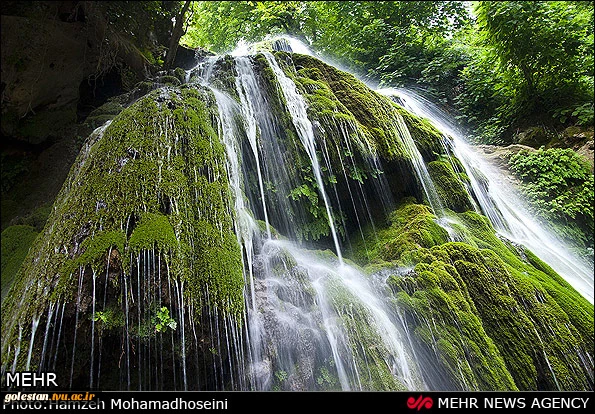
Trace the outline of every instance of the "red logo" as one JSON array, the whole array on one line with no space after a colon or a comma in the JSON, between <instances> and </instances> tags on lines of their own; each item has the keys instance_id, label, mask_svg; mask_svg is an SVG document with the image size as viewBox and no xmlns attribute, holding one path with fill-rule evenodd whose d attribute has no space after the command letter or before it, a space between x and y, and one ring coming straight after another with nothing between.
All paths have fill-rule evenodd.
<instances>
[{"instance_id":1,"label":"red logo","mask_svg":"<svg viewBox=\"0 0 595 414\"><path fill-rule=\"evenodd\" d=\"M428 409L432 408L433 404L433 399L430 397L423 397L423 395L421 395L416 399L412 396L408 398L407 403L408 408L411 409L417 409L418 411L422 409L423 408Z\"/></svg>"}]
</instances>

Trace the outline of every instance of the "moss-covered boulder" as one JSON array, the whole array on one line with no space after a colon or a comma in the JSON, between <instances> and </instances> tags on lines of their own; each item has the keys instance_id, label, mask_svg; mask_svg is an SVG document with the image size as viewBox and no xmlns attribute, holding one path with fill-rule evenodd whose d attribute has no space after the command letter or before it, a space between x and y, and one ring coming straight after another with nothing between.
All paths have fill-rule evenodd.
<instances>
[{"instance_id":1,"label":"moss-covered boulder","mask_svg":"<svg viewBox=\"0 0 595 414\"><path fill-rule=\"evenodd\" d=\"M593 350L593 307L565 281L529 251L497 236L486 218L471 211L452 215L452 225L462 238L463 242L449 242L446 233L437 225L427 207L414 204L409 199L396 210L388 226L359 241L354 257L372 272L393 267L408 268L408 272L394 272L389 279L398 308L402 310L418 344L434 359L442 381L464 389L574 390L592 388Z\"/></svg>"},{"instance_id":2,"label":"moss-covered boulder","mask_svg":"<svg viewBox=\"0 0 595 414\"><path fill-rule=\"evenodd\" d=\"M149 364L131 374L132 358L155 347L164 333L156 329L161 310L165 306L178 327L168 346L162 345L162 357L185 361L185 354L200 353L196 321L210 317L214 308L223 316L241 320L243 309L243 274L240 248L233 230L229 191L225 167L225 151L217 132L215 103L211 92L200 88L164 88L153 92L122 112L88 139L54 205L46 225L24 262L2 307L3 363L14 360L15 366L30 369L46 367L49 362L47 338L59 336L58 328L72 350L56 350L53 356L64 378L72 378L75 383L90 375L92 384L99 363L109 364L105 358L127 359L126 382L147 386ZM101 328L109 325L108 314L126 321L118 330ZM25 337L30 338L29 352L23 351L20 342ZM102 346L120 340L121 346ZM5 261L3 232L3 287ZM186 330L195 332L191 339L184 334ZM44 326L46 338L36 327ZM70 375L72 360L77 369ZM175 369L175 363L166 369ZM118 378L103 379L109 382Z\"/></svg>"}]
</instances>

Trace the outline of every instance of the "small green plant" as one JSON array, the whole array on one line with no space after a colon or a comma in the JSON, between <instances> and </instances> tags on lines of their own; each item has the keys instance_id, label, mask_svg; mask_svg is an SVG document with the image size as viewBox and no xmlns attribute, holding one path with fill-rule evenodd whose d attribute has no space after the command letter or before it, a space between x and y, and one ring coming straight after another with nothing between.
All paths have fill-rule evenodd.
<instances>
[{"instance_id":1,"label":"small green plant","mask_svg":"<svg viewBox=\"0 0 595 414\"><path fill-rule=\"evenodd\" d=\"M107 331L120 328L125 325L124 316L122 312L116 308L110 308L112 307L100 311L96 311L94 315L93 314L92 319L96 324L96 328L100 335Z\"/></svg>"},{"instance_id":2,"label":"small green plant","mask_svg":"<svg viewBox=\"0 0 595 414\"><path fill-rule=\"evenodd\" d=\"M317 382L319 386L324 387L331 387L331 388L337 385L337 378L332 375L329 370L325 367L321 367L320 370L320 374L317 378Z\"/></svg>"},{"instance_id":3,"label":"small green plant","mask_svg":"<svg viewBox=\"0 0 595 414\"><path fill-rule=\"evenodd\" d=\"M155 327L156 332L162 332L166 331L168 327L174 331L177 327L177 322L170 316L168 308L164 306L160 308L157 312Z\"/></svg>"},{"instance_id":4,"label":"small green plant","mask_svg":"<svg viewBox=\"0 0 595 414\"><path fill-rule=\"evenodd\" d=\"M93 321L98 322L108 323L108 316L106 312L98 311L95 314L95 318L94 316Z\"/></svg>"},{"instance_id":5,"label":"small green plant","mask_svg":"<svg viewBox=\"0 0 595 414\"><path fill-rule=\"evenodd\" d=\"M585 126L586 125L592 125L594 121L594 107L592 102L590 103L586 103L582 105L575 107L571 115L578 118L576 124Z\"/></svg>"},{"instance_id":6,"label":"small green plant","mask_svg":"<svg viewBox=\"0 0 595 414\"><path fill-rule=\"evenodd\" d=\"M560 122L565 124L568 119L572 118L576 119L576 125L584 126L593 124L594 114L593 103L589 102L574 107L568 108L559 108L555 110L552 117Z\"/></svg>"},{"instance_id":7,"label":"small green plant","mask_svg":"<svg viewBox=\"0 0 595 414\"><path fill-rule=\"evenodd\" d=\"M288 379L288 375L286 371L282 370L280 370L275 372L275 376L280 383L281 383Z\"/></svg>"}]
</instances>

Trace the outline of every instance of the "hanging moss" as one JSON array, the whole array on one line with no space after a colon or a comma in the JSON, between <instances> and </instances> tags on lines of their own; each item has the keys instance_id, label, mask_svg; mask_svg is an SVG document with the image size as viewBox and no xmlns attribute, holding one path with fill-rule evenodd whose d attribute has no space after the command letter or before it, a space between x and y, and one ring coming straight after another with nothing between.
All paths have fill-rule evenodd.
<instances>
[{"instance_id":1,"label":"hanging moss","mask_svg":"<svg viewBox=\"0 0 595 414\"><path fill-rule=\"evenodd\" d=\"M133 253L137 253L143 250L152 250L156 248L161 251L165 252L176 249L178 243L175 236L174 231L166 216L156 213L147 213L142 216L140 221L130 237L128 245Z\"/></svg>"},{"instance_id":2,"label":"hanging moss","mask_svg":"<svg viewBox=\"0 0 595 414\"><path fill-rule=\"evenodd\" d=\"M324 108L322 114L330 112L335 119L341 119L351 121L355 119L368 140L383 158L387 160L406 160L410 157L402 145L395 127L394 115L402 116L424 158L428 161L435 159L436 155L443 152L441 144L441 134L428 122L402 109L387 98L376 93L352 75L341 71L310 56L297 54L290 55L296 66L302 67L297 73L296 81L305 90L309 103L314 107L312 112L316 112L319 107ZM283 52L278 52L277 55L284 56Z\"/></svg>"},{"instance_id":3,"label":"hanging moss","mask_svg":"<svg viewBox=\"0 0 595 414\"><path fill-rule=\"evenodd\" d=\"M14 359L18 368L25 368L26 350L34 328L40 326L33 343L31 369L37 369L44 344L42 328L54 326L47 316L61 307L66 337L85 354L61 350L57 366L64 371L71 359L88 371L89 333L118 342L117 353L132 343L134 356L143 357L142 348L166 333L171 335L171 359L178 361L181 355L199 355L212 344L199 342L204 321L225 320L225 330L244 316L242 253L233 226L233 205L227 176L225 148L218 134L218 112L212 91L196 85L179 85L181 73L161 79L172 85L155 90L123 111L124 100L117 99L91 116L90 123L114 119L87 140L54 205L40 237L26 227L5 236L14 242L14 263L5 259L3 232L3 295L6 275L16 274L10 292L2 307L2 359L5 368ZM406 187L416 180L396 122L402 118L427 164L460 241L454 243L428 207L406 198L386 221L368 229L352 244L352 258L371 272L381 270L392 274L388 280L396 308L411 329L411 338L430 359L439 378L454 389L534 390L539 389L589 389L593 382L593 307L533 253L496 234L486 218L473 212L464 185L465 177L455 172L443 153L441 135L427 122L413 116L349 75L310 57L277 52L280 64L304 95L315 132L327 193L334 196L332 214L339 232L346 232L353 216L344 206L352 201L351 188L359 188L363 198L374 178L383 172L370 160L386 160L404 195L416 192ZM269 195L278 192L287 204L271 202L269 212L289 204L288 225L304 223L294 236L307 240L329 237L330 227L308 156L301 144L273 74L262 55L253 59L279 127L279 145L290 182L284 190L265 185ZM331 295L344 328L360 341L350 343L356 365L368 367L361 384L367 389L404 389L393 375L370 313L338 282ZM276 275L304 286L307 276L292 258L282 252L268 264ZM236 102L234 59L227 56L216 63L216 87L228 92ZM312 375L322 390L338 385L330 362L325 363ZM277 385L285 386L300 369L276 371ZM153 89L154 83L140 84L125 100ZM22 266L15 264L27 248L29 237L31 246ZM312 307L315 303L311 285L304 297ZM170 327L158 336L157 318ZM194 335L193 346L184 340Z\"/></svg>"},{"instance_id":4,"label":"hanging moss","mask_svg":"<svg viewBox=\"0 0 595 414\"><path fill-rule=\"evenodd\" d=\"M425 162L430 162L436 160L444 151L442 144L441 134L427 119L419 117L409 112L403 108L393 103L397 112L401 115L411 134L413 139Z\"/></svg>"},{"instance_id":5,"label":"hanging moss","mask_svg":"<svg viewBox=\"0 0 595 414\"><path fill-rule=\"evenodd\" d=\"M516 390L515 385L496 346L483 328L481 320L477 315L465 283L461 279L453 267L434 260L431 264L418 264L415 269L415 278L402 279L394 275L389 281L397 293L397 303L405 309L409 319L414 327L416 336L429 350L437 349L439 366L456 388L471 390L487 389L496 390ZM403 289L402 283L406 283L408 292Z\"/></svg>"},{"instance_id":6,"label":"hanging moss","mask_svg":"<svg viewBox=\"0 0 595 414\"><path fill-rule=\"evenodd\" d=\"M90 265L96 272L104 267L106 263L106 257L108 252L112 247L117 249L121 252L125 252L126 240L126 236L121 230L114 230L112 231L102 231L95 235L84 240L82 244L83 253L75 259L69 261L62 270L62 274L70 274L80 266L85 266Z\"/></svg>"},{"instance_id":7,"label":"hanging moss","mask_svg":"<svg viewBox=\"0 0 595 414\"><path fill-rule=\"evenodd\" d=\"M353 248L352 256L359 265L372 265L376 263L398 262L402 267L421 261L420 257L427 254L427 248L444 243L448 241L448 232L436 223L436 218L427 206L412 203L413 199L409 198L404 200L402 205L389 216L386 228L369 229L366 239L357 236L352 244Z\"/></svg>"},{"instance_id":8,"label":"hanging moss","mask_svg":"<svg viewBox=\"0 0 595 414\"><path fill-rule=\"evenodd\" d=\"M28 336L32 318L45 314L49 302L75 302L75 298L86 304L92 292L88 282L77 288L78 280L88 280L106 265L107 253L112 249L118 253L111 259L110 272L120 271L120 281L110 274L105 278L111 282L100 289L110 289L110 300L123 304L130 293L123 290L123 278L130 284L137 284L129 273L151 268L184 287L185 304L192 305L197 313L207 304L205 298L208 290L209 305L240 318L243 312L243 279L240 249L233 231L227 176L225 169L225 151L216 132L216 105L211 92L198 88L163 88L154 91L117 115L103 133L99 131L88 139L74 165L55 203L42 235L32 246L30 255L26 258L2 310L2 331L8 342L13 343L21 325ZM162 268L155 270L153 262L144 262L147 255L157 251ZM14 348L2 347L3 361L11 360ZM169 301L180 301L173 296L164 298ZM144 313L139 303L139 308L130 312ZM82 320L91 320L90 316L81 315ZM130 263L130 256L139 258ZM23 301L29 306L20 306Z\"/></svg>"}]
</instances>

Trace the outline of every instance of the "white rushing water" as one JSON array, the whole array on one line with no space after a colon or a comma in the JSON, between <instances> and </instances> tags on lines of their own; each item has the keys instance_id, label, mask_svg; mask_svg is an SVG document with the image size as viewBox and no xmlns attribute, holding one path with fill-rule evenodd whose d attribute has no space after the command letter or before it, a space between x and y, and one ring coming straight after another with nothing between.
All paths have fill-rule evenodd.
<instances>
[{"instance_id":1,"label":"white rushing water","mask_svg":"<svg viewBox=\"0 0 595 414\"><path fill-rule=\"evenodd\" d=\"M240 103L209 83L215 58L200 67L200 81L214 92L219 114L219 131L227 153L227 171L234 203L236 233L244 251L243 255L246 285L247 342L249 349L248 373L251 388L265 390L281 382L285 389L327 389L361 390L373 387L417 389L427 389L408 341L408 335L398 316L378 288L370 284L367 277L353 267L344 263L332 212L332 207L323 182L324 170L318 157L325 151L317 152L314 128L306 113L306 103L293 82L285 75L272 54L265 53L269 65L273 71L289 115L312 167L312 174L324 205L336 253L320 255L306 250L291 241L282 241L272 236L270 224L272 193L265 192L264 182L274 185L281 198L287 198L290 177L269 162L282 162L283 147L279 142L279 127L271 116L268 100L254 70L252 58L243 55L243 50L239 49L235 57L235 87ZM291 213L289 209L274 212L275 220L290 227L305 225L298 219L280 217ZM245 171L248 162L256 172L256 184L250 191ZM264 221L264 230L256 221L255 207Z\"/></svg>"},{"instance_id":2,"label":"white rushing water","mask_svg":"<svg viewBox=\"0 0 595 414\"><path fill-rule=\"evenodd\" d=\"M398 97L405 108L417 115L428 119L438 130L452 138L454 155L461 161L471 181L472 189L479 203L479 211L489 218L497 232L516 243L524 245L550 266L590 302L594 303L593 264L586 263L583 259L573 256L569 247L548 231L531 215L526 204L511 186L505 182L501 174L466 143L464 138L450 120L449 116L439 109L436 105L411 91L400 89L387 88L376 91L385 95ZM488 186L481 183L487 180Z\"/></svg>"},{"instance_id":3,"label":"white rushing water","mask_svg":"<svg viewBox=\"0 0 595 414\"><path fill-rule=\"evenodd\" d=\"M339 262L343 263L342 255L336 228L329 199L326 192L322 177L321 167L316 152L316 143L313 126L307 115L306 108L307 107L303 97L298 92L296 86L293 81L286 76L271 53L265 52L264 54L268 62L276 77L285 98L288 110L291 116L299 137L310 159L318 188L324 203L332 236Z\"/></svg>"}]
</instances>

